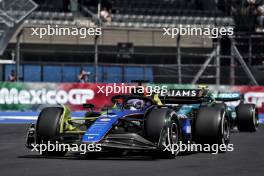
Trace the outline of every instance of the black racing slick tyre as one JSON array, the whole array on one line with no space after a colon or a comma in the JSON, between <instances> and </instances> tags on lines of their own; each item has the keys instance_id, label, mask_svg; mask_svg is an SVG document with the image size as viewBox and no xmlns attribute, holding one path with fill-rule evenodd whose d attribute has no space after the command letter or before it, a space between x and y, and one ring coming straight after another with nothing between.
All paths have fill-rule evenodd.
<instances>
[{"instance_id":1,"label":"black racing slick tyre","mask_svg":"<svg viewBox=\"0 0 264 176\"><path fill-rule=\"evenodd\" d=\"M38 118L36 126L36 143L39 144L47 144L48 142L53 143L54 143L54 139L55 141L59 134L59 133L61 117L62 117L63 109L62 107L47 107L42 110ZM42 152L42 155L47 156L62 156L66 154L66 151L47 151L47 150Z\"/></svg>"},{"instance_id":2,"label":"black racing slick tyre","mask_svg":"<svg viewBox=\"0 0 264 176\"><path fill-rule=\"evenodd\" d=\"M226 105L225 103L218 103L214 104L214 107L219 108L225 110L227 106Z\"/></svg>"},{"instance_id":3,"label":"black racing slick tyre","mask_svg":"<svg viewBox=\"0 0 264 176\"><path fill-rule=\"evenodd\" d=\"M179 150L174 150L175 145L179 145L181 138L181 134L180 125L176 114L173 110L166 108L159 108L155 109L151 109L153 110L147 114L145 121L145 128L147 139L156 144L159 151L155 152L156 156L163 158L174 158L179 152Z\"/></svg>"},{"instance_id":4,"label":"black racing slick tyre","mask_svg":"<svg viewBox=\"0 0 264 176\"><path fill-rule=\"evenodd\" d=\"M230 140L230 133L229 122L227 118L225 110L221 108L217 107L204 107L199 110L197 114L197 118L195 122L195 139L196 143L205 144L228 144Z\"/></svg>"},{"instance_id":5,"label":"black racing slick tyre","mask_svg":"<svg viewBox=\"0 0 264 176\"><path fill-rule=\"evenodd\" d=\"M235 127L235 122L234 121L230 116L230 115L227 110L228 106L223 102L221 103L217 103L213 105L213 107L222 109L223 110L226 112L226 116L229 122L229 125L230 129L233 129L234 125Z\"/></svg>"},{"instance_id":6,"label":"black racing slick tyre","mask_svg":"<svg viewBox=\"0 0 264 176\"><path fill-rule=\"evenodd\" d=\"M257 130L258 122L258 114L256 108L254 104L240 104L237 108L237 127L239 131L244 132L254 132Z\"/></svg>"}]
</instances>

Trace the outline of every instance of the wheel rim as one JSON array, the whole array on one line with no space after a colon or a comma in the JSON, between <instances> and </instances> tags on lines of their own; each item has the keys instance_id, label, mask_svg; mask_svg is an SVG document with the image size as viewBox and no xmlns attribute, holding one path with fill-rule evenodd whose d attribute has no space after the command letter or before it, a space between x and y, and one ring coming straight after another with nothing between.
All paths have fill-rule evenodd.
<instances>
[{"instance_id":1,"label":"wheel rim","mask_svg":"<svg viewBox=\"0 0 264 176\"><path fill-rule=\"evenodd\" d=\"M168 128L167 126L166 133L164 136L163 141L163 145L164 143L167 147L167 145L171 145L170 146L172 150L173 148L173 151L170 151L170 152L172 156L176 156L179 152L179 148L178 150L174 150L176 148L172 145L177 144L178 144L179 140L179 133L178 126L174 121Z\"/></svg>"},{"instance_id":2,"label":"wheel rim","mask_svg":"<svg viewBox=\"0 0 264 176\"><path fill-rule=\"evenodd\" d=\"M172 123L171 127L170 128L170 134L171 144L177 144L178 142L178 127L176 123Z\"/></svg>"},{"instance_id":3,"label":"wheel rim","mask_svg":"<svg viewBox=\"0 0 264 176\"><path fill-rule=\"evenodd\" d=\"M257 123L256 116L256 110L253 110L253 123L254 127L256 127L258 122Z\"/></svg>"},{"instance_id":4,"label":"wheel rim","mask_svg":"<svg viewBox=\"0 0 264 176\"><path fill-rule=\"evenodd\" d=\"M223 119L222 132L222 144L228 144L229 143L230 133L228 122L229 121L225 118Z\"/></svg>"},{"instance_id":5,"label":"wheel rim","mask_svg":"<svg viewBox=\"0 0 264 176\"><path fill-rule=\"evenodd\" d=\"M173 122L170 126L171 127L167 127L163 134L162 143L162 144L167 145L177 144L179 139L178 134L179 134L178 130L178 126L177 124Z\"/></svg>"}]
</instances>

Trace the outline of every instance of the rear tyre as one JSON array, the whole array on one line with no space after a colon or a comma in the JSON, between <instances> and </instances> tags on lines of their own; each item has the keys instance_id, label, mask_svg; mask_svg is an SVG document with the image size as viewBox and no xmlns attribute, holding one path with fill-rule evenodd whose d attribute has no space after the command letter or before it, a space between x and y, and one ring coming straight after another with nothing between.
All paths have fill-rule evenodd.
<instances>
[{"instance_id":1,"label":"rear tyre","mask_svg":"<svg viewBox=\"0 0 264 176\"><path fill-rule=\"evenodd\" d=\"M254 132L257 130L258 122L258 114L256 108L254 104L240 104L237 108L237 126L239 131L244 132Z\"/></svg>"},{"instance_id":2,"label":"rear tyre","mask_svg":"<svg viewBox=\"0 0 264 176\"><path fill-rule=\"evenodd\" d=\"M235 127L235 122L234 121L230 116L229 112L227 111L227 107L228 108L226 104L222 102L223 103L218 103L214 104L214 106L212 107L223 109L221 110L226 111L226 115L228 122L229 120L229 125L230 129L233 129L234 125Z\"/></svg>"},{"instance_id":3,"label":"rear tyre","mask_svg":"<svg viewBox=\"0 0 264 176\"><path fill-rule=\"evenodd\" d=\"M61 117L62 119L63 108L61 107L49 107L42 110L38 118L36 126L36 143L38 144L42 144L40 143L47 144L49 141L51 144L55 142L56 139L58 139L60 127ZM49 151L45 150L47 151L42 152L42 155L47 156L64 156L66 153L66 151Z\"/></svg>"},{"instance_id":4,"label":"rear tyre","mask_svg":"<svg viewBox=\"0 0 264 176\"><path fill-rule=\"evenodd\" d=\"M224 103L218 103L214 104L214 107L219 108L225 110L226 108L226 104Z\"/></svg>"},{"instance_id":5,"label":"rear tyre","mask_svg":"<svg viewBox=\"0 0 264 176\"><path fill-rule=\"evenodd\" d=\"M205 144L219 144L219 145L223 144L227 145L229 143L230 139L230 133L229 122L227 118L225 110L221 108L213 107L203 107L205 108L201 108L198 112L197 117L195 124L195 139L196 143Z\"/></svg>"},{"instance_id":6,"label":"rear tyre","mask_svg":"<svg viewBox=\"0 0 264 176\"><path fill-rule=\"evenodd\" d=\"M145 123L145 128L148 141L149 140L156 144L158 146L158 150L159 151L155 152L155 156L162 158L175 158L175 157L179 152L179 150L174 150L175 144L179 145L181 139L180 126L176 114L173 110L166 108L157 108L159 109L154 109L147 115ZM165 146L169 146L170 147L165 147ZM170 148L170 150L166 149Z\"/></svg>"}]
</instances>

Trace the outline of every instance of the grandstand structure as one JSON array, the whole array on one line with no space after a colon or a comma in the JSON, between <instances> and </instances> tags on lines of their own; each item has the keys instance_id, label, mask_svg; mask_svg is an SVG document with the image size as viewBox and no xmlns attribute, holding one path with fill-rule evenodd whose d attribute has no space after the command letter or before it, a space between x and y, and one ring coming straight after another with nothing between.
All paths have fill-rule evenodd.
<instances>
[{"instance_id":1,"label":"grandstand structure","mask_svg":"<svg viewBox=\"0 0 264 176\"><path fill-rule=\"evenodd\" d=\"M30 13L35 10L37 6L33 1L27 0L20 0L22 1L16 0L13 1L9 0L4 0L6 1L1 0L0 3L0 43L2 47L0 49L0 54L2 54L6 46L13 35L16 31L20 31L18 29L24 21L27 16L29 16Z\"/></svg>"},{"instance_id":2,"label":"grandstand structure","mask_svg":"<svg viewBox=\"0 0 264 176\"><path fill-rule=\"evenodd\" d=\"M20 29L14 28L20 37L11 30L3 29L14 35L11 40L5 39L5 45L9 44L0 58L13 60L12 53L20 56L19 68L14 64L7 63L0 65L3 73L0 79L5 80L12 69L16 68L20 75L22 80L33 82L76 82L76 76L82 67L92 73L89 82L129 82L134 79L145 79L155 83L196 83L219 84L263 84L264 80L258 77L262 71L263 43L263 34L252 31L239 31L231 9L230 1L222 0L196 0L100 0L96 1L88 0L55 1L47 0L35 0L38 8L33 7L25 14L26 10L10 11L11 15L17 15L24 14L24 19L17 23ZM178 28L179 26L206 27L226 27L230 26L236 28L236 32L232 39L225 37L214 39L202 35L192 36L182 36L173 38L162 35L164 28ZM99 37L89 36L82 38L78 35L74 36L45 36L41 38L32 35L32 28L40 27L47 27L47 25L65 27L87 28L100 26L103 34ZM105 8L111 15L111 21L107 22L103 18L98 19L98 7L100 11ZM20 3L13 3L22 8L25 2L19 1ZM0 28L0 36L8 36L2 33ZM19 45L20 51L16 53ZM10 25L6 22L5 26Z\"/></svg>"}]
</instances>

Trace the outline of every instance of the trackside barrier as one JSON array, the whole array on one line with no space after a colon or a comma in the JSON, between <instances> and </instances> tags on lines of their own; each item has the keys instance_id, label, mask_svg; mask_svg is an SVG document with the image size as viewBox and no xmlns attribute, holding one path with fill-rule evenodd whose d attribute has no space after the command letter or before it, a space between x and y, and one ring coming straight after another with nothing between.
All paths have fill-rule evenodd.
<instances>
[{"instance_id":1,"label":"trackside barrier","mask_svg":"<svg viewBox=\"0 0 264 176\"><path fill-rule=\"evenodd\" d=\"M128 93L136 84L116 84L112 83L110 84L78 83L63 83L59 84L53 83L18 83L2 82L0 85L0 123L9 123L18 122L22 123L35 121L39 112L45 107L60 104L65 104L74 112L73 116L79 117L83 115L82 103L91 103L95 105L96 109L99 109L111 104L111 97L117 94ZM251 103L255 103L260 113L260 122L264 123L264 86L209 86L209 89L213 91L228 92L239 92L244 94L245 101ZM197 85L188 85L166 84L144 84L143 87L153 87L156 91L158 86L159 87L163 89L173 89L182 88L184 89L197 88Z\"/></svg>"}]
</instances>

